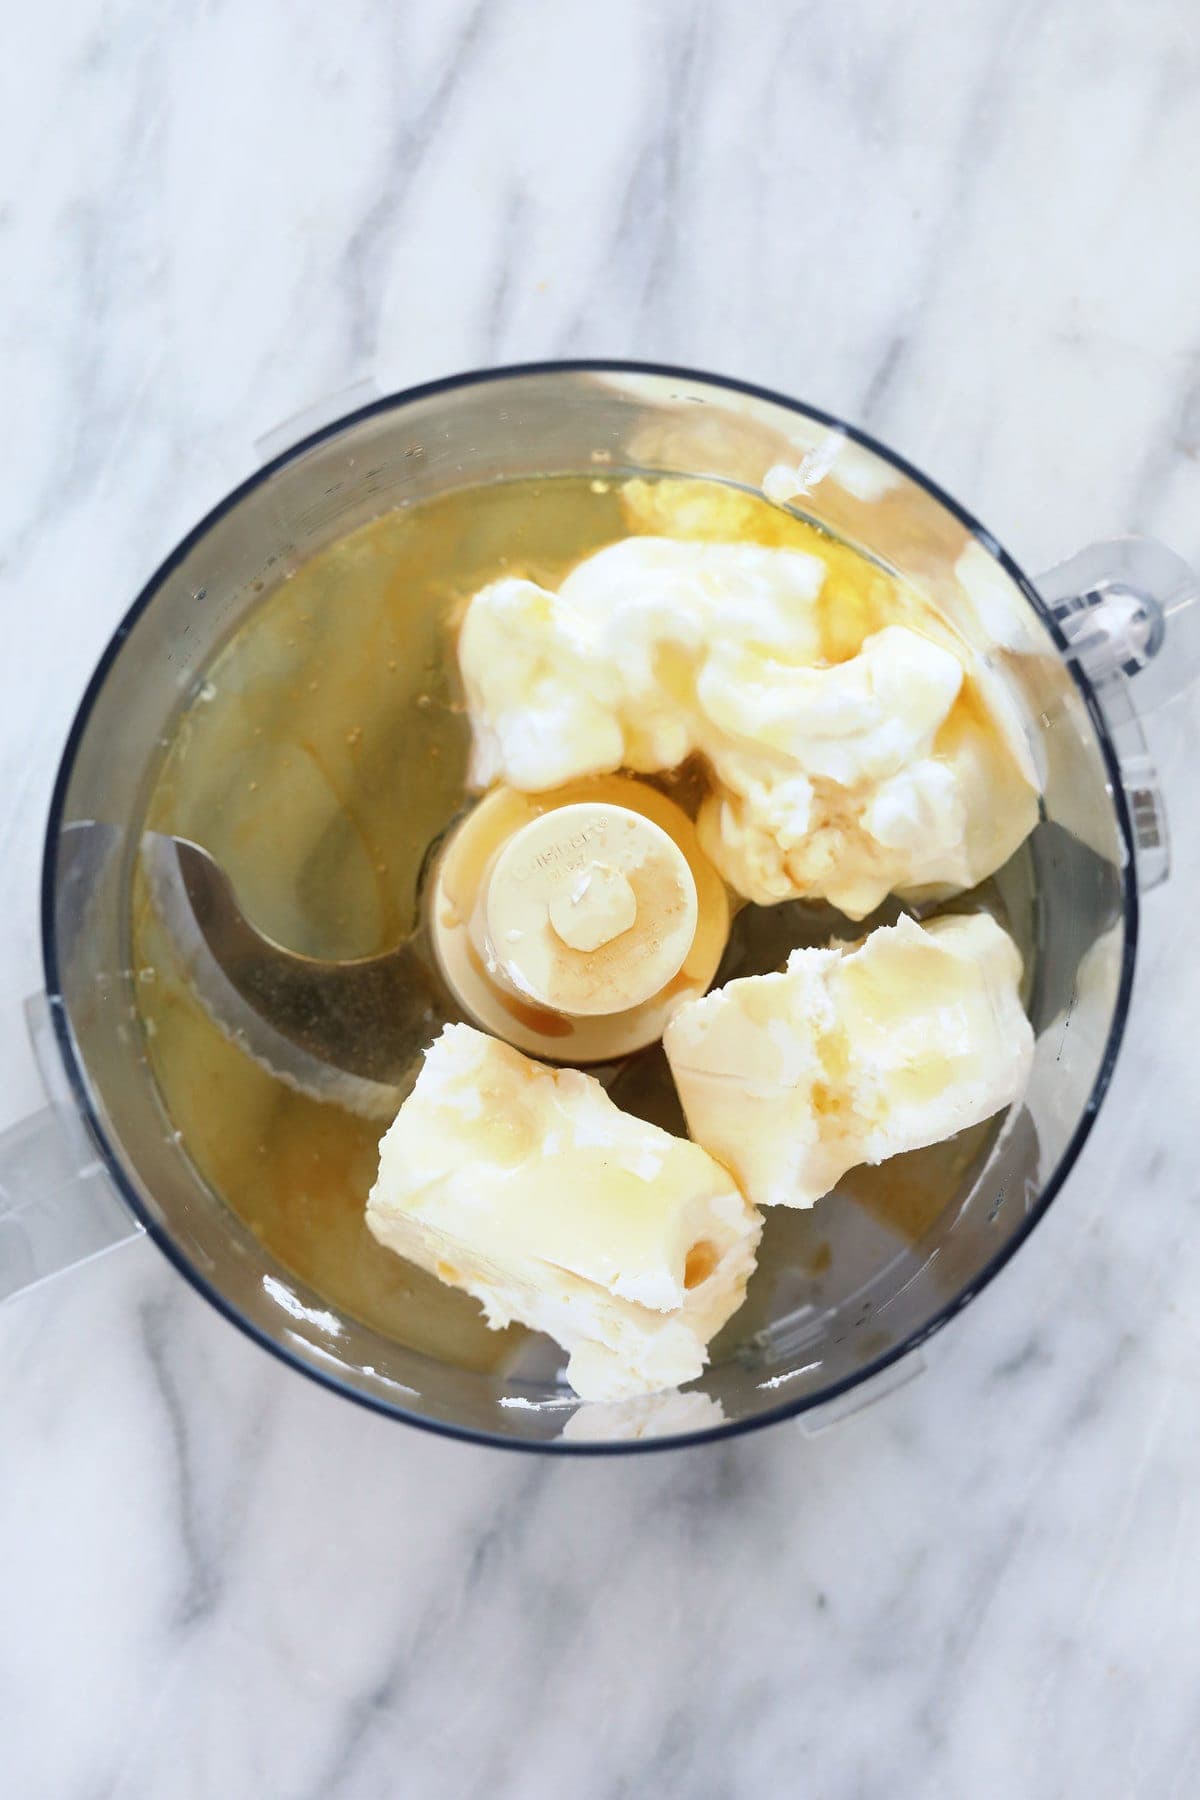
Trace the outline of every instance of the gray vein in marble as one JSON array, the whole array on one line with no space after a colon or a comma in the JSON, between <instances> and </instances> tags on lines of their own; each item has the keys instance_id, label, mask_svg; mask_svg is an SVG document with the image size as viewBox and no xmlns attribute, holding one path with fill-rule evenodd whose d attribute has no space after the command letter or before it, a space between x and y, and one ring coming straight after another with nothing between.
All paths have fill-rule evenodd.
<instances>
[{"instance_id":1,"label":"gray vein in marble","mask_svg":"<svg viewBox=\"0 0 1200 1800\"><path fill-rule=\"evenodd\" d=\"M1032 1368L1052 1366L1053 1357L1040 1333L1035 1332L1016 1350L999 1361L989 1373L989 1382L1004 1383Z\"/></svg>"},{"instance_id":2,"label":"gray vein in marble","mask_svg":"<svg viewBox=\"0 0 1200 1800\"><path fill-rule=\"evenodd\" d=\"M181 1279L173 1275L168 1287L138 1308L138 1322L147 1371L153 1382L168 1424L179 1536L185 1571L168 1631L185 1636L205 1625L220 1607L230 1566L246 1526L254 1494L256 1475L270 1444L270 1423L260 1398L227 1430L237 1446L237 1458L230 1472L212 1471L202 1461L199 1446L209 1432L204 1411L215 1403L215 1396L194 1387L195 1359L189 1353L194 1301L181 1287Z\"/></svg>"},{"instance_id":3,"label":"gray vein in marble","mask_svg":"<svg viewBox=\"0 0 1200 1800\"><path fill-rule=\"evenodd\" d=\"M979 47L976 77L960 105L961 123L949 150L954 173L948 200L930 242L918 283L907 299L902 322L889 339L864 384L856 415L863 424L873 425L887 413L893 390L904 374L907 360L933 293L941 279L997 139L1003 128L1005 87L1013 81L1014 65L1018 68L1030 19L1044 14L1042 0L1028 0L1003 12L997 33Z\"/></svg>"},{"instance_id":4,"label":"gray vein in marble","mask_svg":"<svg viewBox=\"0 0 1200 1800\"><path fill-rule=\"evenodd\" d=\"M440 68L428 92L411 116L397 103L395 131L385 150L378 193L349 237L340 261L339 280L345 294L348 354L352 364L362 368L374 367L378 353L378 294L382 271L396 247L395 239L406 199L438 135L447 127L454 99L474 72L485 29L493 29L504 9L499 0L476 0L462 24L455 31L443 55Z\"/></svg>"},{"instance_id":5,"label":"gray vein in marble","mask_svg":"<svg viewBox=\"0 0 1200 1800\"><path fill-rule=\"evenodd\" d=\"M656 31L653 57L654 77L644 105L642 130L634 145L635 154L624 184L614 228L595 248L595 281L587 284L584 301L559 337L563 352L577 352L592 305L593 287L615 281L630 289L634 349L628 353L635 355L652 310L658 330L669 329L678 310L678 284L684 273L680 263L681 219L687 196L682 145L695 126L695 111L703 92L704 50L710 9L702 4L684 9L680 32Z\"/></svg>"},{"instance_id":6,"label":"gray vein in marble","mask_svg":"<svg viewBox=\"0 0 1200 1800\"><path fill-rule=\"evenodd\" d=\"M1146 530L1156 502L1180 462L1200 463L1200 349L1189 354L1186 368L1180 372L1180 388L1169 395L1164 415L1137 467L1131 490L1130 505L1130 523L1140 529Z\"/></svg>"},{"instance_id":7,"label":"gray vein in marble","mask_svg":"<svg viewBox=\"0 0 1200 1800\"><path fill-rule=\"evenodd\" d=\"M64 334L62 347L70 400L65 422L67 429L40 494L35 497L24 525L9 541L8 552L15 564L22 560L32 536L42 528L47 510L75 506L93 491L111 463L117 441L147 397L151 373L130 391L112 377L109 338L121 290L119 278L127 271L112 266L113 224L123 194L119 182L103 185L100 176L89 180L86 192L65 207L59 221L68 268L69 305L78 317L80 330ZM152 48L139 54L132 89L124 91L119 163L133 167L152 155L162 130L164 82L161 53Z\"/></svg>"},{"instance_id":8,"label":"gray vein in marble","mask_svg":"<svg viewBox=\"0 0 1200 1800\"><path fill-rule=\"evenodd\" d=\"M530 209L529 197L518 186L508 193L499 237L498 262L487 290L483 334L487 361L497 361L514 316L517 272L523 264Z\"/></svg>"},{"instance_id":9,"label":"gray vein in marble","mask_svg":"<svg viewBox=\"0 0 1200 1800\"><path fill-rule=\"evenodd\" d=\"M141 1334L147 1361L167 1417L174 1462L180 1540L187 1566L186 1582L178 1604L176 1624L183 1629L201 1623L216 1609L222 1585L220 1569L205 1541L196 1515L197 1473L193 1465L194 1451L186 1404L170 1357L173 1309L168 1298L162 1296L140 1308Z\"/></svg>"},{"instance_id":10,"label":"gray vein in marble","mask_svg":"<svg viewBox=\"0 0 1200 1800\"><path fill-rule=\"evenodd\" d=\"M419 1616L408 1624L367 1691L347 1705L338 1738L305 1800L336 1800L353 1778L373 1731L406 1711L413 1676L436 1657L450 1653L455 1621L481 1585L496 1572L529 1529L527 1514L546 1478L546 1472L533 1464L524 1470L505 1494L499 1514L466 1545L461 1546L461 1584L453 1607L444 1592L436 1591Z\"/></svg>"}]
</instances>

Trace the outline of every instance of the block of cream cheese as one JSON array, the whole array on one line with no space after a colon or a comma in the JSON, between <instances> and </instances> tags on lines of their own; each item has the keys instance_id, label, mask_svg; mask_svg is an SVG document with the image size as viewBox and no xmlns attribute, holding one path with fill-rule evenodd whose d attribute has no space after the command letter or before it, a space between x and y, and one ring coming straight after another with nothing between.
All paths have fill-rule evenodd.
<instances>
[{"instance_id":1,"label":"block of cream cheese","mask_svg":"<svg viewBox=\"0 0 1200 1800\"><path fill-rule=\"evenodd\" d=\"M741 1303L761 1231L761 1218L742 1196L727 1171L701 1148L620 1111L595 1079L574 1069L551 1069L466 1025L448 1025L426 1055L421 1075L381 1143L379 1173L367 1203L367 1225L380 1243L475 1297L496 1329L515 1320L549 1334L569 1352L568 1381L584 1400L615 1400L676 1386L699 1375L707 1359L707 1343Z\"/></svg>"},{"instance_id":2,"label":"block of cream cheese","mask_svg":"<svg viewBox=\"0 0 1200 1800\"><path fill-rule=\"evenodd\" d=\"M643 536L612 543L577 564L554 594L525 579L505 578L476 593L464 617L458 649L474 734L473 781L482 788L498 780L527 793L622 767L641 774L673 768L694 752L706 758L712 788L696 822L705 851L734 889L760 904L802 896L826 898L857 919L892 892L949 892L975 885L1006 860L1037 820L1036 772L1011 718L990 708L970 650L915 595L891 582L897 617L863 633L854 653L828 661L818 602L827 569L820 556L795 549Z\"/></svg>"},{"instance_id":3,"label":"block of cream cheese","mask_svg":"<svg viewBox=\"0 0 1200 1800\"><path fill-rule=\"evenodd\" d=\"M664 1044L693 1138L729 1168L755 1205L811 1206L851 1168L941 1141L1005 1108L1022 1095L1032 1063L1033 1033L1019 1000L1021 958L1010 937L989 914L941 917L922 927L910 918L872 932L859 949L800 949L791 954L784 972L738 979L679 1009L666 1028Z\"/></svg>"}]
</instances>

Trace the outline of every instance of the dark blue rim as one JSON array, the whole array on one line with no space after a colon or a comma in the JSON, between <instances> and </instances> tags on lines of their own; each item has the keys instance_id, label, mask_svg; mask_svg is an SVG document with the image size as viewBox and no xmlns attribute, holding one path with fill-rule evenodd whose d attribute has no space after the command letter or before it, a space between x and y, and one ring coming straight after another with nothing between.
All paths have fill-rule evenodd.
<instances>
[{"instance_id":1,"label":"dark blue rim","mask_svg":"<svg viewBox=\"0 0 1200 1800\"><path fill-rule=\"evenodd\" d=\"M143 1206L97 1118L62 1005L50 1007L61 1058L77 1104L120 1195L155 1243L197 1292L264 1349L323 1386L378 1413L450 1439L520 1451L581 1456L624 1455L690 1447L729 1438L785 1420L827 1403L872 1379L923 1344L993 1280L1045 1214L1077 1160L1111 1080L1128 1013L1137 949L1139 913L1133 836L1119 766L1099 704L1053 616L1015 561L962 505L900 455L834 415L755 384L676 366L616 359L582 359L510 365L443 377L375 400L322 426L264 465L221 500L168 555L132 603L101 656L83 694L65 744L49 807L41 886L43 964L48 998L61 1000L55 921L58 846L65 799L79 743L95 701L122 645L167 578L221 518L282 467L347 428L373 416L460 387L562 373L609 373L657 376L748 395L832 428L886 460L927 491L996 558L1043 622L1067 662L1095 732L1107 773L1126 855L1122 878L1125 936L1118 994L1102 1063L1079 1124L1035 1206L975 1278L935 1312L927 1322L853 1375L744 1420L670 1438L596 1444L522 1441L433 1420L346 1385L336 1376L313 1366L241 1315L184 1255Z\"/></svg>"}]
</instances>

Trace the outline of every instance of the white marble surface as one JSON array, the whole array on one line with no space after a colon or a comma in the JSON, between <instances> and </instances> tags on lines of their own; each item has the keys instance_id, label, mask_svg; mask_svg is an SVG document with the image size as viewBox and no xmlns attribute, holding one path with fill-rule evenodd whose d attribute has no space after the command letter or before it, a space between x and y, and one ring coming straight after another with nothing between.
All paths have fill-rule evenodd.
<instances>
[{"instance_id":1,"label":"white marble surface","mask_svg":"<svg viewBox=\"0 0 1200 1800\"><path fill-rule=\"evenodd\" d=\"M1200 557L1200 30L1192 0L824 6L510 0L151 6L140 0L24 9L0 68L0 381L7 437L0 497L0 1125L39 1103L17 1003L37 983L36 868L52 771L80 685L135 588L183 530L251 465L253 440L298 409L370 371L386 387L494 360L609 353L689 362L775 384L866 423L941 478L1034 569L1097 535L1138 527ZM1195 705L1160 723L1155 742L1176 797L1176 876L1147 906L1135 1017L1099 1128L1066 1191L1011 1268L934 1346L923 1378L819 1439L786 1427L710 1450L607 1463L556 1463L455 1446L363 1414L273 1363L206 1308L143 1241L0 1312L0 1787L15 1800L356 1800L875 1797L1192 1796L1200 1792L1200 1212L1194 1110L1199 1061Z\"/></svg>"}]
</instances>

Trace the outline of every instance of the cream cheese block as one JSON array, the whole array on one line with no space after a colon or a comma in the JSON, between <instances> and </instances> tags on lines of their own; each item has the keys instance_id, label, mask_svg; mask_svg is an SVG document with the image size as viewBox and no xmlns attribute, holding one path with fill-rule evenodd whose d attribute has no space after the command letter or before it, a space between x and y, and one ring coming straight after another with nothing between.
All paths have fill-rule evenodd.
<instances>
[{"instance_id":1,"label":"cream cheese block","mask_svg":"<svg viewBox=\"0 0 1200 1800\"><path fill-rule=\"evenodd\" d=\"M1021 958L1009 935L987 913L939 918L923 926L907 917L871 933L860 948L797 949L782 972L738 979L679 1009L665 1029L664 1044L693 1138L726 1166L756 1206L812 1207L850 1169L943 1140L1009 1106L1025 1089L1033 1053L1033 1033L1019 998Z\"/></svg>"},{"instance_id":2,"label":"cream cheese block","mask_svg":"<svg viewBox=\"0 0 1200 1800\"><path fill-rule=\"evenodd\" d=\"M620 1111L595 1079L576 1070L549 1068L467 1025L449 1025L429 1049L416 1085L380 1144L379 1174L367 1202L366 1224L380 1243L476 1298L495 1329L516 1321L547 1333L569 1352L567 1380L584 1400L615 1400L677 1386L701 1374L710 1339L741 1304L763 1223L726 1170L703 1149Z\"/></svg>"}]
</instances>

